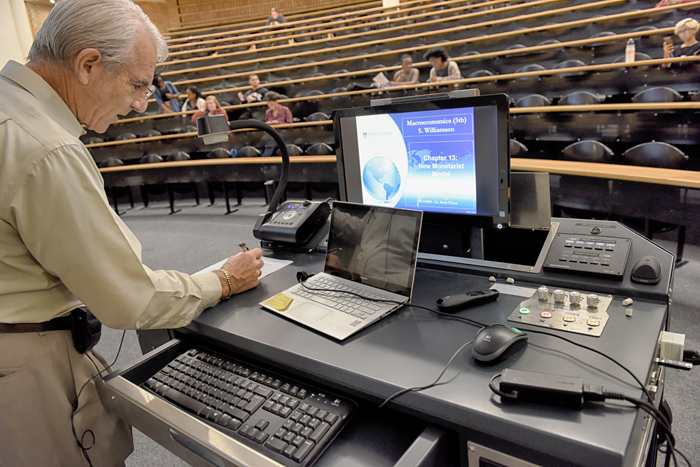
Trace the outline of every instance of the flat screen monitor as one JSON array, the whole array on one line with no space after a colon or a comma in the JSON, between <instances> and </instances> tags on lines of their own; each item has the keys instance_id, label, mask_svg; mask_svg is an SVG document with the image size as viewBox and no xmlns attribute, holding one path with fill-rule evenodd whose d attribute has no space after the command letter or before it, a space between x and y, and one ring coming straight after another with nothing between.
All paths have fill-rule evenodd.
<instances>
[{"instance_id":1,"label":"flat screen monitor","mask_svg":"<svg viewBox=\"0 0 700 467\"><path fill-rule=\"evenodd\" d=\"M356 203L422 210L425 214L424 224L457 226L502 227L509 224L509 189L510 181L508 99L504 94L462 98L438 99L373 107L342 109L334 112L334 129L341 199Z\"/></svg>"}]
</instances>

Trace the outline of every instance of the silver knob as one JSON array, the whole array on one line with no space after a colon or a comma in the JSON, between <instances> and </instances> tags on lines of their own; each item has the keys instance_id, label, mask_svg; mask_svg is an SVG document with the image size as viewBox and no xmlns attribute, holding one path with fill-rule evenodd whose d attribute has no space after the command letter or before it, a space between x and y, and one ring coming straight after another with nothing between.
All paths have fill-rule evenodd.
<instances>
[{"instance_id":1,"label":"silver knob","mask_svg":"<svg viewBox=\"0 0 700 467\"><path fill-rule=\"evenodd\" d=\"M548 287L542 286L537 289L538 297L540 301L547 301L549 293Z\"/></svg>"},{"instance_id":2,"label":"silver knob","mask_svg":"<svg viewBox=\"0 0 700 467\"><path fill-rule=\"evenodd\" d=\"M569 293L569 300L571 305L579 305L581 298L581 294L578 292L574 291Z\"/></svg>"},{"instance_id":3,"label":"silver knob","mask_svg":"<svg viewBox=\"0 0 700 467\"><path fill-rule=\"evenodd\" d=\"M566 296L564 291L560 289L558 289L553 292L554 300L557 303L562 303L566 300L565 299Z\"/></svg>"},{"instance_id":4,"label":"silver knob","mask_svg":"<svg viewBox=\"0 0 700 467\"><path fill-rule=\"evenodd\" d=\"M589 294L587 297L587 306L590 307L597 307L599 303L599 299L598 295L594 294Z\"/></svg>"}]
</instances>

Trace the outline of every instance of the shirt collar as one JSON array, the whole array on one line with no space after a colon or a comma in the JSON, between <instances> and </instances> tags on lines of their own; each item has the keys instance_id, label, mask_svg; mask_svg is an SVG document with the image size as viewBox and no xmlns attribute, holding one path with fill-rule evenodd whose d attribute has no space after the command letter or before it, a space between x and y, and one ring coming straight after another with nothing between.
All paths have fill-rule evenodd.
<instances>
[{"instance_id":1,"label":"shirt collar","mask_svg":"<svg viewBox=\"0 0 700 467\"><path fill-rule=\"evenodd\" d=\"M77 138L85 132L80 123L67 105L51 86L40 76L29 68L10 59L0 72L0 76L4 77L31 94L46 113L69 133Z\"/></svg>"}]
</instances>

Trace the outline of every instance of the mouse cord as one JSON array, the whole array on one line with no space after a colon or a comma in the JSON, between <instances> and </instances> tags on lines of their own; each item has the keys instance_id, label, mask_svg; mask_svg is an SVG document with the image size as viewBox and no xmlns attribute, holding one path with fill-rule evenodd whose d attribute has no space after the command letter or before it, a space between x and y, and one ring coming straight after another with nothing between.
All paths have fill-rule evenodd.
<instances>
[{"instance_id":1,"label":"mouse cord","mask_svg":"<svg viewBox=\"0 0 700 467\"><path fill-rule=\"evenodd\" d=\"M378 408L383 408L387 403L396 398L408 392L412 392L419 391L432 387L448 383L447 382L439 383L439 381L453 361L462 350L473 343L473 340L462 345L452 356L442 370L438 376L432 383L422 386L420 386L405 388L393 394L387 398L380 404Z\"/></svg>"},{"instance_id":2,"label":"mouse cord","mask_svg":"<svg viewBox=\"0 0 700 467\"><path fill-rule=\"evenodd\" d=\"M126 330L124 330L114 361L85 382L78 392L75 400L72 405L71 416L71 427L75 439L90 467L94 467L93 466L87 451L93 447L94 447L96 440L93 432L89 429L85 430L80 438L77 435L74 422L74 416L79 404L79 398L88 383L110 368L115 364L123 346ZM86 447L85 438L87 434L91 434L92 440L89 446ZM85 355L90 359L97 369L97 365L90 355L86 353Z\"/></svg>"}]
</instances>

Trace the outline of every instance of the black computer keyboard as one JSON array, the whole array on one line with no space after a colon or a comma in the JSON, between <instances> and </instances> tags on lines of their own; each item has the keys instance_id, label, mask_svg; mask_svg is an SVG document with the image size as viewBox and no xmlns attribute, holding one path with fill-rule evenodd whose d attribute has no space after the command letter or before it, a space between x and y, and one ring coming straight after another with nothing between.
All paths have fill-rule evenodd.
<instances>
[{"instance_id":1,"label":"black computer keyboard","mask_svg":"<svg viewBox=\"0 0 700 467\"><path fill-rule=\"evenodd\" d=\"M332 395L326 391L293 381L251 365L201 349L193 348L180 355L143 384L145 388L189 411L213 427L280 462L289 466L310 466L328 446L358 407L353 401Z\"/></svg>"}]
</instances>

